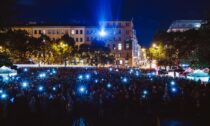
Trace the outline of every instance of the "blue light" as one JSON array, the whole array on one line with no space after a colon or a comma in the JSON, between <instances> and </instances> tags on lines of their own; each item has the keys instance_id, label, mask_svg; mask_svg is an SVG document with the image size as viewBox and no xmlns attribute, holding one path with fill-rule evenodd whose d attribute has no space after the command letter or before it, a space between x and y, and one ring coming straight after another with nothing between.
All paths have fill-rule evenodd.
<instances>
[{"instance_id":1,"label":"blue light","mask_svg":"<svg viewBox=\"0 0 210 126\"><path fill-rule=\"evenodd\" d=\"M133 73L133 69L130 69L129 72L130 74Z\"/></svg>"},{"instance_id":2,"label":"blue light","mask_svg":"<svg viewBox=\"0 0 210 126\"><path fill-rule=\"evenodd\" d=\"M98 83L98 79L97 80L96 78L95 83Z\"/></svg>"},{"instance_id":3,"label":"blue light","mask_svg":"<svg viewBox=\"0 0 210 126\"><path fill-rule=\"evenodd\" d=\"M99 34L101 37L105 37L107 34L107 32L103 29L102 28L99 32Z\"/></svg>"},{"instance_id":4,"label":"blue light","mask_svg":"<svg viewBox=\"0 0 210 126\"><path fill-rule=\"evenodd\" d=\"M107 88L111 88L112 86L109 82L107 85Z\"/></svg>"},{"instance_id":5,"label":"blue light","mask_svg":"<svg viewBox=\"0 0 210 126\"><path fill-rule=\"evenodd\" d=\"M154 72L151 73L153 76L157 74Z\"/></svg>"},{"instance_id":6,"label":"blue light","mask_svg":"<svg viewBox=\"0 0 210 126\"><path fill-rule=\"evenodd\" d=\"M80 94L84 94L86 91L86 87L84 86L80 86L78 89L78 90Z\"/></svg>"},{"instance_id":7,"label":"blue light","mask_svg":"<svg viewBox=\"0 0 210 126\"><path fill-rule=\"evenodd\" d=\"M40 78L45 78L46 77L46 73L42 73L40 74L39 75Z\"/></svg>"},{"instance_id":8,"label":"blue light","mask_svg":"<svg viewBox=\"0 0 210 126\"><path fill-rule=\"evenodd\" d=\"M172 88L171 90L172 92L176 92L178 90L176 88Z\"/></svg>"},{"instance_id":9,"label":"blue light","mask_svg":"<svg viewBox=\"0 0 210 126\"><path fill-rule=\"evenodd\" d=\"M14 103L14 98L11 98L10 101L12 103Z\"/></svg>"},{"instance_id":10,"label":"blue light","mask_svg":"<svg viewBox=\"0 0 210 126\"><path fill-rule=\"evenodd\" d=\"M56 87L51 88L54 90L52 91L56 91Z\"/></svg>"},{"instance_id":11,"label":"blue light","mask_svg":"<svg viewBox=\"0 0 210 126\"><path fill-rule=\"evenodd\" d=\"M1 99L6 99L7 98L7 94L3 93L2 95L1 93Z\"/></svg>"},{"instance_id":12,"label":"blue light","mask_svg":"<svg viewBox=\"0 0 210 126\"><path fill-rule=\"evenodd\" d=\"M170 86L172 86L176 85L175 84L174 80L173 82L172 80L170 84L172 85Z\"/></svg>"},{"instance_id":13,"label":"blue light","mask_svg":"<svg viewBox=\"0 0 210 126\"><path fill-rule=\"evenodd\" d=\"M87 77L85 78L89 80L90 79L90 75L88 74L87 73L85 77Z\"/></svg>"},{"instance_id":14,"label":"blue light","mask_svg":"<svg viewBox=\"0 0 210 126\"><path fill-rule=\"evenodd\" d=\"M44 87L43 86L39 86L38 89L38 91L42 92L44 89Z\"/></svg>"},{"instance_id":15,"label":"blue light","mask_svg":"<svg viewBox=\"0 0 210 126\"><path fill-rule=\"evenodd\" d=\"M28 82L23 82L22 85L23 88L27 88L28 86Z\"/></svg>"},{"instance_id":16,"label":"blue light","mask_svg":"<svg viewBox=\"0 0 210 126\"><path fill-rule=\"evenodd\" d=\"M83 75L79 75L78 77L81 81L83 79Z\"/></svg>"},{"instance_id":17,"label":"blue light","mask_svg":"<svg viewBox=\"0 0 210 126\"><path fill-rule=\"evenodd\" d=\"M0 94L4 93L3 92L2 88L0 91Z\"/></svg>"},{"instance_id":18,"label":"blue light","mask_svg":"<svg viewBox=\"0 0 210 126\"><path fill-rule=\"evenodd\" d=\"M135 75L138 76L140 75L138 71L136 71Z\"/></svg>"},{"instance_id":19,"label":"blue light","mask_svg":"<svg viewBox=\"0 0 210 126\"><path fill-rule=\"evenodd\" d=\"M114 71L118 72L120 70L117 69Z\"/></svg>"},{"instance_id":20,"label":"blue light","mask_svg":"<svg viewBox=\"0 0 210 126\"><path fill-rule=\"evenodd\" d=\"M127 81L129 80L125 77L121 80L125 83L129 82Z\"/></svg>"},{"instance_id":21,"label":"blue light","mask_svg":"<svg viewBox=\"0 0 210 126\"><path fill-rule=\"evenodd\" d=\"M146 91L145 89L143 92L144 95L147 95L148 93L147 89Z\"/></svg>"},{"instance_id":22,"label":"blue light","mask_svg":"<svg viewBox=\"0 0 210 126\"><path fill-rule=\"evenodd\" d=\"M26 72L29 70L26 68L24 68L23 71Z\"/></svg>"},{"instance_id":23,"label":"blue light","mask_svg":"<svg viewBox=\"0 0 210 126\"><path fill-rule=\"evenodd\" d=\"M114 68L109 68L110 73L113 69Z\"/></svg>"}]
</instances>

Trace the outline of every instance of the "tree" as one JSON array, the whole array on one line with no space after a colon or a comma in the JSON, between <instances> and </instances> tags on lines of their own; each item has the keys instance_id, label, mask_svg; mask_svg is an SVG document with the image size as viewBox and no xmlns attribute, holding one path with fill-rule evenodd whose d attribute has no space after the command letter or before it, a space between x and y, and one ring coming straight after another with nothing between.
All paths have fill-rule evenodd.
<instances>
[{"instance_id":1,"label":"tree","mask_svg":"<svg viewBox=\"0 0 210 126\"><path fill-rule=\"evenodd\" d=\"M72 53L73 48L66 43L68 42L62 41L58 42L56 42L51 45L52 48L54 52L57 56L60 56L60 63L62 64L64 62L66 66L67 57L70 56L71 51Z\"/></svg>"},{"instance_id":2,"label":"tree","mask_svg":"<svg viewBox=\"0 0 210 126\"><path fill-rule=\"evenodd\" d=\"M0 67L3 66L11 66L12 64L11 60L10 60L8 55L1 53L0 54Z\"/></svg>"}]
</instances>

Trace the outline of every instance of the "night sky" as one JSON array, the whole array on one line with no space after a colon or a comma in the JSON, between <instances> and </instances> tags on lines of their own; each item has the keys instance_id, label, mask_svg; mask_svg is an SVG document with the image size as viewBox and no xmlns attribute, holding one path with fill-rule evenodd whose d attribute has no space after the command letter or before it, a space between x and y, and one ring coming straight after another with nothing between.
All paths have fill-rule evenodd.
<instances>
[{"instance_id":1,"label":"night sky","mask_svg":"<svg viewBox=\"0 0 210 126\"><path fill-rule=\"evenodd\" d=\"M14 17L14 22L20 22L35 21L43 23L66 24L75 23L95 23L102 20L129 20L133 19L137 33L140 44L144 46L149 46L151 42L153 36L155 32L168 28L170 24L173 20L182 19L201 19L205 17L210 10L210 0L17 0L16 7L17 13Z\"/></svg>"}]
</instances>

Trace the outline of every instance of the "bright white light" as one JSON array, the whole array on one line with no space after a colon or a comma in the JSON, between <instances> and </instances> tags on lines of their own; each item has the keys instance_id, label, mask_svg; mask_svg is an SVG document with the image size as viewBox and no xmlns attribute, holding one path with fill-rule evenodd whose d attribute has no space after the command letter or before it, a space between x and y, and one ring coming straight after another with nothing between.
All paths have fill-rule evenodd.
<instances>
[{"instance_id":1,"label":"bright white light","mask_svg":"<svg viewBox=\"0 0 210 126\"><path fill-rule=\"evenodd\" d=\"M4 93L3 92L3 90L0 90L0 94Z\"/></svg>"},{"instance_id":2,"label":"bright white light","mask_svg":"<svg viewBox=\"0 0 210 126\"><path fill-rule=\"evenodd\" d=\"M99 35L102 37L105 37L107 34L104 29L102 29L99 31Z\"/></svg>"}]
</instances>

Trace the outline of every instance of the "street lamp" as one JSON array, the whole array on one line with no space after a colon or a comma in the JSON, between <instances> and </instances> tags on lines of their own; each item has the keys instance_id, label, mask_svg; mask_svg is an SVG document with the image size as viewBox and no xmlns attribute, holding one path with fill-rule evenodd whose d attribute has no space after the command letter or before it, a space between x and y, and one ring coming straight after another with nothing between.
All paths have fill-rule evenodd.
<instances>
[{"instance_id":1,"label":"street lamp","mask_svg":"<svg viewBox=\"0 0 210 126\"><path fill-rule=\"evenodd\" d=\"M158 47L157 46L155 43L151 46L154 48Z\"/></svg>"}]
</instances>

